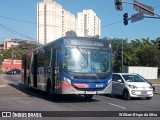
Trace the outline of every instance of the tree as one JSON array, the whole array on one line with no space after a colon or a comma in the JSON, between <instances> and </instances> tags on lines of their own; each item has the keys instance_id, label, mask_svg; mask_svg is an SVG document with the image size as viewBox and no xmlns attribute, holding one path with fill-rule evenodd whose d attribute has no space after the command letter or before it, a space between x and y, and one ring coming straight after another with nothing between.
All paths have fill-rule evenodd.
<instances>
[{"instance_id":1,"label":"tree","mask_svg":"<svg viewBox=\"0 0 160 120\"><path fill-rule=\"evenodd\" d=\"M106 37L104 39L111 42L112 46L112 52L113 60L112 58L113 68L113 72L123 72L121 71L122 63L122 40L123 42L123 65L126 66L154 66L160 67L160 62L159 64L160 56L160 52L157 48L155 44L156 42L156 40L149 40L149 38L142 38L140 41L139 39L131 40L130 44L126 39L117 38L111 39L110 39Z\"/></svg>"},{"instance_id":2,"label":"tree","mask_svg":"<svg viewBox=\"0 0 160 120\"><path fill-rule=\"evenodd\" d=\"M99 39L101 37L98 35L96 35L93 37Z\"/></svg>"},{"instance_id":3,"label":"tree","mask_svg":"<svg viewBox=\"0 0 160 120\"><path fill-rule=\"evenodd\" d=\"M116 38L110 39L106 37L104 38L106 41L110 41L112 46L112 55L113 59L112 57L113 71L116 72L123 72L121 71L122 69L122 61L123 63L122 58L122 41L123 43L123 47L125 48L127 44L127 40L125 39Z\"/></svg>"},{"instance_id":4,"label":"tree","mask_svg":"<svg viewBox=\"0 0 160 120\"><path fill-rule=\"evenodd\" d=\"M159 67L160 69L160 52L155 45L152 45L144 47L141 51L138 52L139 62L140 60L140 65L144 66L155 67Z\"/></svg>"},{"instance_id":5,"label":"tree","mask_svg":"<svg viewBox=\"0 0 160 120\"><path fill-rule=\"evenodd\" d=\"M6 49L3 53L3 58L6 59L12 59L13 56L14 59L18 59L21 60L22 58L22 54L29 50L30 50L38 46L37 44L20 44L16 46L12 46L14 47L7 50Z\"/></svg>"}]
</instances>

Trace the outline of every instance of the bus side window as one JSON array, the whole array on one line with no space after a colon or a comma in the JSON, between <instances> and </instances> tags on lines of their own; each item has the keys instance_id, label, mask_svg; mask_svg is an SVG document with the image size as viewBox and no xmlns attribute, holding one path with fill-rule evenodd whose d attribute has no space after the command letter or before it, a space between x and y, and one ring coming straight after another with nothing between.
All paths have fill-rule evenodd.
<instances>
[{"instance_id":1,"label":"bus side window","mask_svg":"<svg viewBox=\"0 0 160 120\"><path fill-rule=\"evenodd\" d=\"M64 49L64 59L65 57L64 61L65 60L63 64L63 68L67 69L68 64L66 60L68 59L68 53L67 49Z\"/></svg>"}]
</instances>

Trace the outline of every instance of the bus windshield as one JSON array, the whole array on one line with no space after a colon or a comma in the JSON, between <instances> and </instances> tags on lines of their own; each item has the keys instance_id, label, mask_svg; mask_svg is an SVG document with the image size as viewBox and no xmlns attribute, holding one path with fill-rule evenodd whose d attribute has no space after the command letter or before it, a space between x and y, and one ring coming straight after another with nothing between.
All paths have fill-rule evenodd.
<instances>
[{"instance_id":1,"label":"bus windshield","mask_svg":"<svg viewBox=\"0 0 160 120\"><path fill-rule=\"evenodd\" d=\"M110 67L110 61L111 57L110 56L110 52L107 50L96 49L92 49L78 48L68 48L70 47L66 48L65 47L64 54L63 68L67 70L72 72L89 73L101 73L108 72Z\"/></svg>"}]
</instances>

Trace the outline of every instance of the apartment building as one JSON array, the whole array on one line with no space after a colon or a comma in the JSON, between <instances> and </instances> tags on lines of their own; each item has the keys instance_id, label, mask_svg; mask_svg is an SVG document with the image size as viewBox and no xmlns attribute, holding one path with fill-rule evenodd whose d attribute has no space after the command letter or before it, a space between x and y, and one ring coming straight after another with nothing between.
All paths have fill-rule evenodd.
<instances>
[{"instance_id":1,"label":"apartment building","mask_svg":"<svg viewBox=\"0 0 160 120\"><path fill-rule=\"evenodd\" d=\"M77 13L77 17L73 14L66 10L59 4L53 0L45 0L42 2L38 2L37 5L37 42L41 44L45 44L50 42L61 37L66 36L66 34L69 30L70 31L76 32L77 36L85 37L89 37L100 36L100 26L101 22L99 18L97 17L95 12L94 11L90 9L86 10L84 10L81 12Z\"/></svg>"},{"instance_id":2,"label":"apartment building","mask_svg":"<svg viewBox=\"0 0 160 120\"><path fill-rule=\"evenodd\" d=\"M63 9L61 5L57 3L53 0L44 0L44 2L38 2L37 5L37 24L38 22L37 29L37 42L41 44L45 44L50 42L54 40L63 36L65 36L65 32L70 31L75 31L76 25L76 21L75 23L76 18L73 14Z\"/></svg>"},{"instance_id":3,"label":"apartment building","mask_svg":"<svg viewBox=\"0 0 160 120\"><path fill-rule=\"evenodd\" d=\"M98 35L99 37L100 35L100 28L101 20L97 17L95 12L93 10L89 9L88 10L84 10L81 12L77 13L77 28L76 30L77 36L88 37L93 37Z\"/></svg>"}]
</instances>

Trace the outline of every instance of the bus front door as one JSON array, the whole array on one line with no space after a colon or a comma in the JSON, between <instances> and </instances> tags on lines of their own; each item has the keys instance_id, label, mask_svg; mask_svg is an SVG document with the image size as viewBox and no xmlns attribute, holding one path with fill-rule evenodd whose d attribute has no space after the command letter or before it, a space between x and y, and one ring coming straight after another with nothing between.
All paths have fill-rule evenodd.
<instances>
[{"instance_id":1,"label":"bus front door","mask_svg":"<svg viewBox=\"0 0 160 120\"><path fill-rule=\"evenodd\" d=\"M59 48L55 48L57 49L53 49L52 64L52 78L53 82L52 80L53 86L54 89L52 90L59 93L60 91L59 92L60 88L59 90L60 86L59 71L59 59L58 55L59 51Z\"/></svg>"},{"instance_id":2,"label":"bus front door","mask_svg":"<svg viewBox=\"0 0 160 120\"><path fill-rule=\"evenodd\" d=\"M37 54L35 54L33 60L33 85L36 89L37 87Z\"/></svg>"}]
</instances>

